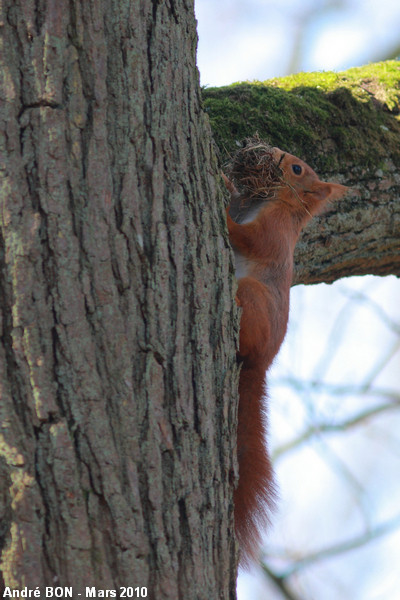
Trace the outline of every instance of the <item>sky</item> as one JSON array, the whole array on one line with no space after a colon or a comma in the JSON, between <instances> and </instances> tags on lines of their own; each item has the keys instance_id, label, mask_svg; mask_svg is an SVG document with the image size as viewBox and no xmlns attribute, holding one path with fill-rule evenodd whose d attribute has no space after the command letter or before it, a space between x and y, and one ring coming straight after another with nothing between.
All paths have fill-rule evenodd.
<instances>
[{"instance_id":1,"label":"sky","mask_svg":"<svg viewBox=\"0 0 400 600\"><path fill-rule=\"evenodd\" d=\"M333 285L297 286L292 289L289 328L285 342L268 379L270 403L270 438L281 495L274 526L266 539L267 562L278 571L288 565L292 559L360 535L398 517L400 509L400 412L390 411L348 432L316 436L293 452L279 453L285 445L300 435L311 425L340 423L363 410L373 409L384 397L374 393L375 388L400 395L400 281L394 277L378 278L370 277L342 279ZM400 54L400 1L393 0L197 0L195 4L199 35L198 62L201 85L220 86L242 80L264 80L300 71L325 70L342 70ZM291 581L301 600L400 600L400 532L400 527L354 551L311 565ZM238 600L281 600L282 596L255 567L251 573L239 577ZM347 389L358 385L365 393L329 393L325 390L340 385Z\"/></svg>"},{"instance_id":2,"label":"sky","mask_svg":"<svg viewBox=\"0 0 400 600\"><path fill-rule=\"evenodd\" d=\"M303 70L340 70L380 59L400 46L400 2L395 0L288 0L196 0L195 5L199 33L198 62L202 85L219 86L242 80L263 80Z\"/></svg>"}]
</instances>

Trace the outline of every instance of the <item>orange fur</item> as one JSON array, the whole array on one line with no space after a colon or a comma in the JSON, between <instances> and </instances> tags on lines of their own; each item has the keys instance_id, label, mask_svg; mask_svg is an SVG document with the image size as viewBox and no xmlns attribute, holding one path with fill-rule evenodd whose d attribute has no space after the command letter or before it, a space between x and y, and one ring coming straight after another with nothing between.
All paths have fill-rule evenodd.
<instances>
[{"instance_id":1,"label":"orange fur","mask_svg":"<svg viewBox=\"0 0 400 600\"><path fill-rule=\"evenodd\" d=\"M239 384L238 441L239 484L234 494L235 510L235 527L241 550L241 564L246 565L250 559L255 558L259 547L261 531L267 523L274 504L275 490L272 470L265 439L267 420L264 404L265 388L265 375L280 347L286 333L289 308L289 294L292 281L294 248L301 231L308 221L326 205L327 201L339 198L349 189L342 185L322 182L311 168L298 158L274 148L271 155L282 171L280 183L254 216L249 208L252 220L243 224L235 223L227 208L227 223L231 243L235 253L238 280L237 303L242 309L240 328L239 356L242 362ZM224 174L225 184L231 195L232 202L241 196L233 184ZM293 165L297 165L296 171L302 170L300 174L292 170Z\"/></svg>"}]
</instances>

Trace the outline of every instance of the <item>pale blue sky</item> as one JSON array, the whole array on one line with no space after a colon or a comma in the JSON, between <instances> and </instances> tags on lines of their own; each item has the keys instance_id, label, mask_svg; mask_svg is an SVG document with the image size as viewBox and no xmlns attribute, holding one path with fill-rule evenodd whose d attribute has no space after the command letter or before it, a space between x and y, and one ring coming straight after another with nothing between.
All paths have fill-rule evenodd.
<instances>
[{"instance_id":1,"label":"pale blue sky","mask_svg":"<svg viewBox=\"0 0 400 600\"><path fill-rule=\"evenodd\" d=\"M400 44L400 2L396 0L250 0L196 0L195 5L199 33L198 62L202 85L218 86L240 80L253 79L262 80L300 70L340 70L380 59ZM305 32L295 53L294 48L300 29Z\"/></svg>"}]
</instances>

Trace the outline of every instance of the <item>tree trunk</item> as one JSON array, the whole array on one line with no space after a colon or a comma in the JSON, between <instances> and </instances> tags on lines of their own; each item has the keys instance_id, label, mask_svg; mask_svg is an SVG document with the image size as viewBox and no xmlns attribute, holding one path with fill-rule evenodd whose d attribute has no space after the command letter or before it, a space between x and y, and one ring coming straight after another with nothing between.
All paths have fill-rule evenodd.
<instances>
[{"instance_id":1,"label":"tree trunk","mask_svg":"<svg viewBox=\"0 0 400 600\"><path fill-rule=\"evenodd\" d=\"M295 283L331 282L343 276L370 274L384 275L391 274L400 275L400 177L399 173L400 159L400 62L390 61L338 73L307 73L264 82L245 83L219 88L211 88L203 91L205 107L210 117L215 137L224 161L241 144L241 140L257 132L270 143L302 158L314 168L322 179L336 181L351 186L352 190L345 199L333 205L327 214L312 221L304 231L296 249L295 258L296 267Z\"/></svg>"},{"instance_id":2,"label":"tree trunk","mask_svg":"<svg viewBox=\"0 0 400 600\"><path fill-rule=\"evenodd\" d=\"M0 118L1 169L0 298L0 391L1 395L0 494L0 542L3 585L16 589L72 586L75 598L89 587L119 591L122 586L146 588L148 599L235 598L236 550L233 533L232 485L236 468L234 456L237 382L234 342L238 326L233 314L233 281L221 199L212 177L217 170L207 121L202 112L195 59L196 37L193 3L146 0L71 0L5 0L0 8L1 54Z\"/></svg>"}]
</instances>

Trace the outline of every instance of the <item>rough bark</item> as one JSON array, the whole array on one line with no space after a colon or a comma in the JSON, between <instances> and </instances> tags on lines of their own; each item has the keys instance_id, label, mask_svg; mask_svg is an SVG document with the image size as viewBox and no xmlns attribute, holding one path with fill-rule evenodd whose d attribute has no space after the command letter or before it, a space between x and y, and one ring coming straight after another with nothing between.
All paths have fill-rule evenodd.
<instances>
[{"instance_id":1,"label":"rough bark","mask_svg":"<svg viewBox=\"0 0 400 600\"><path fill-rule=\"evenodd\" d=\"M370 274L384 275L391 274L400 275L400 122L400 62L390 61L338 73L311 73L263 82L243 83L221 88L203 89L205 107L210 117L215 137L224 161L243 139L257 132L269 142L306 160L323 179L343 183L353 188L350 194L322 217L313 220L304 232L296 248L295 259L296 264L295 283L330 282L344 276Z\"/></svg>"},{"instance_id":2,"label":"rough bark","mask_svg":"<svg viewBox=\"0 0 400 600\"><path fill-rule=\"evenodd\" d=\"M1 53L0 118L1 167L0 266L0 517L1 573L6 587L73 586L74 598L88 586L118 590L119 586L147 587L149 599L234 598L236 550L232 530L232 499L236 374L234 341L238 324L232 319L233 285L222 203L213 176L217 169L208 124L202 113L195 58L196 36L193 6L191 1L106 0L4 0L0 10Z\"/></svg>"}]
</instances>

